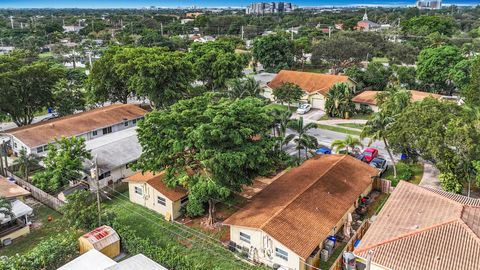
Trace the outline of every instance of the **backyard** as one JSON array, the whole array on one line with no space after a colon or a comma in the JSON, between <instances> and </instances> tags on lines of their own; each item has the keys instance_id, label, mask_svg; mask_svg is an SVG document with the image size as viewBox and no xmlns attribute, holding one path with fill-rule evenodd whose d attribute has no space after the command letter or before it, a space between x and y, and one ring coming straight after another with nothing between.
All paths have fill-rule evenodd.
<instances>
[{"instance_id":1,"label":"backyard","mask_svg":"<svg viewBox=\"0 0 480 270\"><path fill-rule=\"evenodd\" d=\"M111 210L116 214L116 223L123 227L127 227L132 230L136 237L150 242L157 247L174 246L177 252L176 257L188 257L204 267L201 269L257 269L256 267L248 265L237 258L221 244L220 239L226 232L224 228L220 228L220 230L198 230L200 225L197 220L188 227L184 225L166 221L162 215L141 206L133 203L128 200L128 193L122 193L106 203L106 207Z\"/></svg>"},{"instance_id":2,"label":"backyard","mask_svg":"<svg viewBox=\"0 0 480 270\"><path fill-rule=\"evenodd\" d=\"M57 212L46 206L32 199L28 199L27 203L34 209L34 216L32 219L33 224L31 229L31 233L23 237L17 239L9 246L0 248L0 256L11 256L17 254L21 255L24 254L35 247L35 243L45 240L52 236L54 236L60 232L64 231L66 229L61 220L62 216ZM49 217L51 217L52 221L48 221Z\"/></svg>"}]
</instances>

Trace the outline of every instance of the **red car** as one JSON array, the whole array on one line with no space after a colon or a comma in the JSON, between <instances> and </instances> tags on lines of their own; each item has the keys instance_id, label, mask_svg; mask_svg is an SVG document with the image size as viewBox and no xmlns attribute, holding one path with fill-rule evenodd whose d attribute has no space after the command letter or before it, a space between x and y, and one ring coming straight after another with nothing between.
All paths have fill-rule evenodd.
<instances>
[{"instance_id":1,"label":"red car","mask_svg":"<svg viewBox=\"0 0 480 270\"><path fill-rule=\"evenodd\" d=\"M369 163L375 158L378 156L378 150L375 148L367 148L363 151L362 155L363 157L363 161Z\"/></svg>"}]
</instances>

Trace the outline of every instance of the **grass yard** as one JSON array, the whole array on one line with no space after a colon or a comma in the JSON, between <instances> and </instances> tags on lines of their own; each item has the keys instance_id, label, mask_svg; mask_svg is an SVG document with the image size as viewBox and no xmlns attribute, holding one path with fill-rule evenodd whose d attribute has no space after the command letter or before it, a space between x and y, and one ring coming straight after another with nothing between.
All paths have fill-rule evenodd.
<instances>
[{"instance_id":1,"label":"grass yard","mask_svg":"<svg viewBox=\"0 0 480 270\"><path fill-rule=\"evenodd\" d=\"M187 256L195 258L195 260L201 262L208 269L259 269L237 260L233 254L216 241L201 234L195 229L186 227L186 226L166 221L163 216L139 205L130 202L124 195L128 197L128 193L123 193L124 196L119 195L111 201L106 202L107 207L115 212L117 217L116 221L131 228L135 233L139 237L149 241L159 247L170 245L174 245L178 247L178 257ZM219 237L221 234L209 237Z\"/></svg>"},{"instance_id":2,"label":"grass yard","mask_svg":"<svg viewBox=\"0 0 480 270\"><path fill-rule=\"evenodd\" d=\"M359 120L368 120L370 118L371 114L354 114L353 116L348 119ZM341 119L343 118L339 118L331 117L325 114L326 115L324 115L318 119L318 121L327 120L336 120Z\"/></svg>"},{"instance_id":3,"label":"grass yard","mask_svg":"<svg viewBox=\"0 0 480 270\"><path fill-rule=\"evenodd\" d=\"M344 133L346 134L359 136L361 132L359 131L344 128L335 126L320 124L318 124L318 128L326 130L334 131L335 132Z\"/></svg>"},{"instance_id":4,"label":"grass yard","mask_svg":"<svg viewBox=\"0 0 480 270\"><path fill-rule=\"evenodd\" d=\"M320 260L320 264L319 268L328 270L336 260L341 254L341 253L347 244L348 243L339 243L335 248L332 254L329 258L327 262Z\"/></svg>"},{"instance_id":5,"label":"grass yard","mask_svg":"<svg viewBox=\"0 0 480 270\"><path fill-rule=\"evenodd\" d=\"M408 181L411 183L418 185L420 182L423 176L423 172L424 168L422 163L410 164L404 164L411 169L413 173L411 178L409 179L401 179L404 180ZM398 184L399 180L400 179L395 179L393 175L393 170L391 166L389 166L389 167L382 177L384 178L392 181L392 186L396 186ZM402 174L401 173L401 169L397 162L397 176Z\"/></svg>"},{"instance_id":6,"label":"grass yard","mask_svg":"<svg viewBox=\"0 0 480 270\"><path fill-rule=\"evenodd\" d=\"M61 219L61 214L38 202L33 208L35 217L32 218L33 224L33 228L31 229L31 233L24 237L19 238L14 240L13 244L6 247L0 248L0 256L11 256L17 254L21 255L25 253L34 248L37 243L43 240L45 240L52 236L54 236L66 229ZM53 220L49 222L48 219L49 216L53 217Z\"/></svg>"},{"instance_id":7,"label":"grass yard","mask_svg":"<svg viewBox=\"0 0 480 270\"><path fill-rule=\"evenodd\" d=\"M366 124L352 123L339 123L335 125L346 127L362 130L365 125Z\"/></svg>"},{"instance_id":8,"label":"grass yard","mask_svg":"<svg viewBox=\"0 0 480 270\"><path fill-rule=\"evenodd\" d=\"M373 57L371 61L373 63L389 63L389 59L385 57Z\"/></svg>"}]
</instances>

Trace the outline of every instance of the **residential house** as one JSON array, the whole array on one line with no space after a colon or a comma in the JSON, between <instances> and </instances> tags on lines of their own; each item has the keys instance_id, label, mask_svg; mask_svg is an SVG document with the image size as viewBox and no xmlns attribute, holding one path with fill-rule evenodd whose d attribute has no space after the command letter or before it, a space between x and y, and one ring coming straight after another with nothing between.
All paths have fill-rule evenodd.
<instances>
[{"instance_id":1,"label":"residential house","mask_svg":"<svg viewBox=\"0 0 480 270\"><path fill-rule=\"evenodd\" d=\"M173 220L181 216L183 211L183 208L188 201L187 191L181 187L173 188L167 187L163 180L165 176L165 172L156 173L156 174L149 172L143 173L139 172L127 178L124 182L127 182L129 187L129 195L130 201L139 204L152 210L164 216L168 220Z\"/></svg>"},{"instance_id":2,"label":"residential house","mask_svg":"<svg viewBox=\"0 0 480 270\"><path fill-rule=\"evenodd\" d=\"M357 261L357 269L362 269L370 261L370 270L388 269L403 270L449 270L454 269L475 270L480 268L480 200L471 198L426 187L418 186L401 180L354 251Z\"/></svg>"},{"instance_id":3,"label":"residential house","mask_svg":"<svg viewBox=\"0 0 480 270\"><path fill-rule=\"evenodd\" d=\"M305 93L305 94L300 102L312 104L312 108L324 110L325 108L325 104L326 96L330 89L336 84L341 83L345 83L349 85L354 92L356 88L356 83L347 76L325 74L309 72L292 71L288 70L282 70L268 83L268 87L264 88L263 95L269 99L274 100L273 89L277 88L286 83L293 83L299 86Z\"/></svg>"},{"instance_id":4,"label":"residential house","mask_svg":"<svg viewBox=\"0 0 480 270\"><path fill-rule=\"evenodd\" d=\"M10 203L13 216L6 216L0 213L0 246L11 244L11 241L22 236L29 234L30 230L28 216L33 213L33 209L27 205L22 201L24 197L30 195L30 192L17 185L13 182L6 179L0 176L0 198L6 198Z\"/></svg>"},{"instance_id":5,"label":"residential house","mask_svg":"<svg viewBox=\"0 0 480 270\"><path fill-rule=\"evenodd\" d=\"M292 270L310 269L305 263L318 267L319 254L325 240L330 236L338 233L348 217L356 209L359 198L369 194L372 188L372 182L378 172L367 164L360 161L348 155L321 155L306 161L300 166L290 170L278 178L252 198L244 207L225 220L222 224L230 226L230 238L232 246L249 254L250 259L272 267L281 267Z\"/></svg>"},{"instance_id":6,"label":"residential house","mask_svg":"<svg viewBox=\"0 0 480 270\"><path fill-rule=\"evenodd\" d=\"M102 253L94 249L92 249L66 264L56 270L86 270L84 269L93 270L130 270L134 269L149 270L168 270L168 269L160 265L142 254L138 254L119 262L118 263Z\"/></svg>"},{"instance_id":7,"label":"residential house","mask_svg":"<svg viewBox=\"0 0 480 270\"><path fill-rule=\"evenodd\" d=\"M97 138L97 139L86 141L86 149L90 151L93 158L96 161L98 169L98 186L102 188L108 185L121 181L121 180L134 174L134 171L130 168L132 164L136 162L142 153L142 149L137 136L136 127L132 127ZM93 160L84 162L84 172L86 176L85 180L88 182L91 190L96 190L97 185L96 180L90 177L90 170L93 165Z\"/></svg>"},{"instance_id":8,"label":"residential house","mask_svg":"<svg viewBox=\"0 0 480 270\"><path fill-rule=\"evenodd\" d=\"M116 104L51 120L12 129L5 132L6 135L10 137L10 145L15 155L18 155L21 149L25 149L28 154L33 153L41 156L46 154L48 144L54 142L56 138L67 137L82 137L88 141L99 137L135 126L138 120L142 120L147 111L135 105L129 104Z\"/></svg>"},{"instance_id":9,"label":"residential house","mask_svg":"<svg viewBox=\"0 0 480 270\"><path fill-rule=\"evenodd\" d=\"M372 91L368 90L360 93L351 99L355 104L356 109L368 108L377 113L379 109L377 103L377 94L382 91ZM441 99L442 97L441 95L425 92L413 90L410 90L411 96L411 101L414 102L420 101L427 97L432 97L437 99Z\"/></svg>"}]
</instances>

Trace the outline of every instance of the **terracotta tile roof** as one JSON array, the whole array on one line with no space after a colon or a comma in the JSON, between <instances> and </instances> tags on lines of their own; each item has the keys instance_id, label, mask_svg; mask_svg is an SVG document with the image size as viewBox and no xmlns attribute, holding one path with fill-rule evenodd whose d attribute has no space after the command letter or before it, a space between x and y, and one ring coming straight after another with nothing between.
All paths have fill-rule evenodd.
<instances>
[{"instance_id":1,"label":"terracotta tile roof","mask_svg":"<svg viewBox=\"0 0 480 270\"><path fill-rule=\"evenodd\" d=\"M0 197L7 198L13 198L30 195L30 192L21 187L14 183L9 181L3 177L1 175L0 178Z\"/></svg>"},{"instance_id":2,"label":"terracotta tile roof","mask_svg":"<svg viewBox=\"0 0 480 270\"><path fill-rule=\"evenodd\" d=\"M30 147L34 147L44 145L52 142L55 138L77 136L87 132L106 127L128 120L136 119L145 115L146 111L136 105L128 104L117 104L103 107L80 113L71 115L48 121L25 126L9 130L6 133L15 137Z\"/></svg>"},{"instance_id":3,"label":"terracotta tile roof","mask_svg":"<svg viewBox=\"0 0 480 270\"><path fill-rule=\"evenodd\" d=\"M372 177L378 173L370 166L352 157L345 155L322 155L309 160L298 167L287 172L272 183L255 196L246 206L224 221L224 224L255 228L261 229L304 259L308 258L314 249L325 240L335 226L359 197L372 183Z\"/></svg>"},{"instance_id":4,"label":"terracotta tile roof","mask_svg":"<svg viewBox=\"0 0 480 270\"><path fill-rule=\"evenodd\" d=\"M450 194L446 192L438 192L402 181L398 185L369 229L354 252L359 257L366 258L369 251L372 251L372 263L396 270L407 270L414 269L418 270L479 269L480 263L480 211L479 200L462 198L463 196Z\"/></svg>"},{"instance_id":5,"label":"terracotta tile roof","mask_svg":"<svg viewBox=\"0 0 480 270\"><path fill-rule=\"evenodd\" d=\"M333 85L339 83L351 81L348 76L335 75L296 71L282 70L274 77L272 81L268 83L268 86L273 89L277 88L286 83L293 83L297 85L306 92L312 94L318 92L323 95L326 95Z\"/></svg>"},{"instance_id":6,"label":"terracotta tile roof","mask_svg":"<svg viewBox=\"0 0 480 270\"><path fill-rule=\"evenodd\" d=\"M368 90L360 93L351 99L355 103L359 103L373 105L377 105L377 102L376 95L382 91L376 91ZM429 96L439 99L442 96L437 94L419 91L413 90L408 90L411 92L412 96L412 102L420 101Z\"/></svg>"},{"instance_id":7,"label":"terracotta tile roof","mask_svg":"<svg viewBox=\"0 0 480 270\"><path fill-rule=\"evenodd\" d=\"M135 183L146 183L172 201L177 201L181 199L187 195L187 191L181 187L171 188L167 187L163 181L164 175L165 177L165 172L161 172L155 174L151 172L142 173L140 172L133 175L124 180L124 182Z\"/></svg>"}]
</instances>

